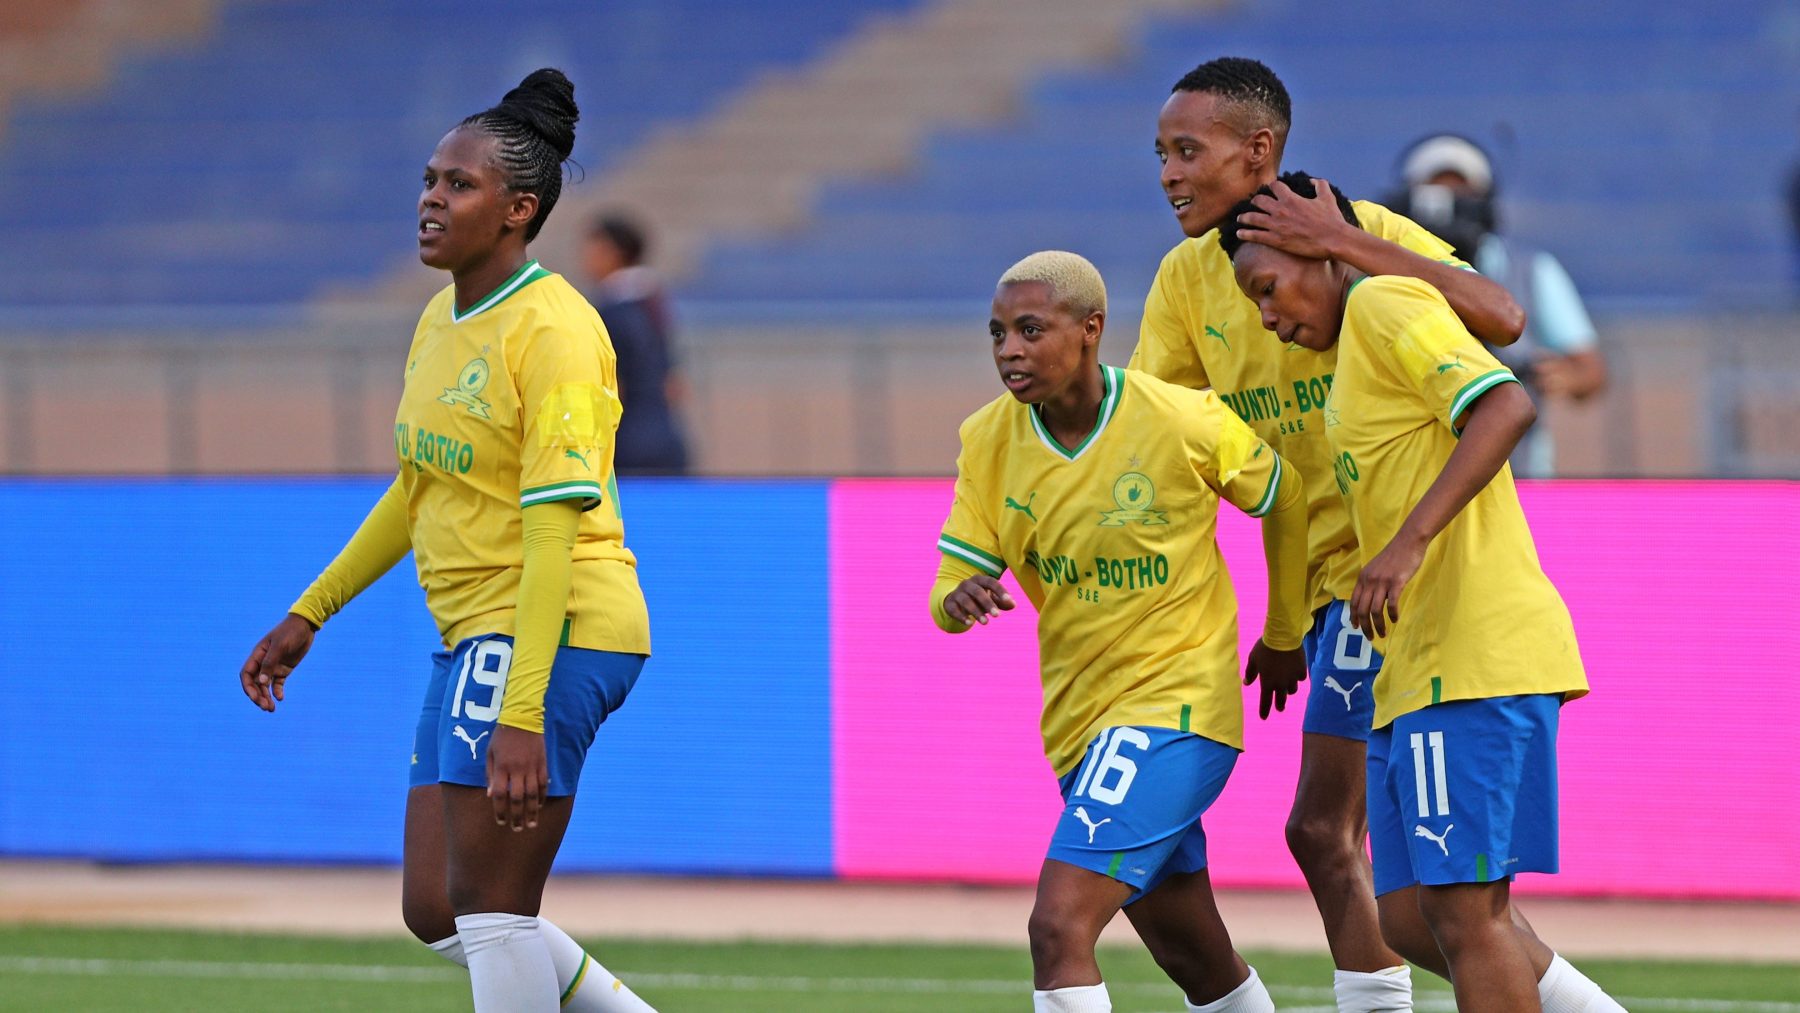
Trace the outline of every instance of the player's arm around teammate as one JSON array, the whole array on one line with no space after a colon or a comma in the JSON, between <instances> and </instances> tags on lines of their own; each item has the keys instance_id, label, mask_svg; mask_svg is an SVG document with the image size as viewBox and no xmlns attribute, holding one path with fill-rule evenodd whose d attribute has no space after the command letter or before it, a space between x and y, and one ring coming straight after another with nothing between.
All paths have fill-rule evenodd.
<instances>
[{"instance_id":1,"label":"player's arm around teammate","mask_svg":"<svg viewBox=\"0 0 1800 1013\"><path fill-rule=\"evenodd\" d=\"M1161 187L1187 240L1171 249L1160 266L1145 304L1133 367L1182 386L1213 389L1305 476L1309 500L1309 590L1316 613L1306 642L1310 684L1301 724L1300 770L1286 829L1287 843L1315 898L1335 965L1333 983L1341 1013L1369 1013L1410 1007L1410 973L1402 957L1382 943L1365 840L1364 759L1381 656L1344 618L1360 560L1346 511L1335 489L1323 407L1335 368L1335 354L1282 349L1263 339L1256 309L1238 290L1227 258L1210 237L1237 204L1277 178L1290 124L1290 98L1279 77L1258 61L1228 57L1203 63L1177 82L1158 116L1156 141ZM1453 249L1409 220L1362 201L1353 212L1386 271L1450 272ZM1453 279L1458 310L1474 318L1512 306L1504 291L1472 275ZM1332 233L1312 222L1310 229L1288 224L1275 242L1317 241L1314 232Z\"/></svg>"},{"instance_id":2,"label":"player's arm around teammate","mask_svg":"<svg viewBox=\"0 0 1800 1013\"><path fill-rule=\"evenodd\" d=\"M1244 241L1265 244L1303 258L1335 261L1369 276L1392 275L1419 278L1436 288L1474 336L1491 345L1504 346L1516 342L1523 332L1526 313L1504 286L1464 266L1430 258L1375 235L1345 220L1337 205L1336 195L1327 180L1313 179L1314 194L1302 196L1279 178L1269 184L1270 192L1253 197L1254 209L1238 215L1239 235Z\"/></svg>"},{"instance_id":3,"label":"player's arm around teammate","mask_svg":"<svg viewBox=\"0 0 1800 1013\"><path fill-rule=\"evenodd\" d=\"M315 629L412 548L430 609L449 650L436 655L415 738L406 808L402 910L407 927L439 954L469 969L477 1012L571 1010L628 1013L650 1009L559 929L537 916L546 880L568 822L582 762L600 723L623 703L649 651L648 624L609 474L618 413L610 346L596 314L572 287L528 258L527 247L556 202L577 119L572 86L558 70L539 70L492 108L466 119L442 138L424 171L418 239L422 262L450 273L453 283L429 303L414 335L395 431L401 473L341 554L252 653L240 673L245 692L259 707L272 711Z\"/></svg>"},{"instance_id":4,"label":"player's arm around teammate","mask_svg":"<svg viewBox=\"0 0 1800 1013\"><path fill-rule=\"evenodd\" d=\"M1597 987L1543 944L1511 904L1509 883L1516 873L1557 871L1555 745L1559 707L1587 691L1568 611L1539 566L1505 461L1535 413L1513 376L1470 334L1438 291L1412 278L1371 278L1331 260L1310 260L1241 240L1230 227L1221 231L1220 245L1232 257L1238 283L1279 339L1317 350L1339 347L1337 376L1327 407L1338 489L1350 503L1365 564L1350 599L1350 620L1387 649L1368 752L1368 816L1383 934L1410 958L1451 977L1460 1010L1586 1013L1619 1009Z\"/></svg>"},{"instance_id":5,"label":"player's arm around teammate","mask_svg":"<svg viewBox=\"0 0 1800 1013\"><path fill-rule=\"evenodd\" d=\"M1236 608L1213 535L1219 498L1262 518L1272 594L1254 673L1264 680L1265 706L1280 704L1305 674L1299 647L1307 620L1305 496L1299 477L1211 392L1195 392L1099 364L1098 346L1104 323L1104 287L1091 264L1072 254L1051 252L1026 258L1002 276L989 328L997 370L1008 392L964 422L954 503L938 544L943 557L929 603L936 624L954 634L987 624L1017 604L998 579L1010 567L1037 609L1045 747L1066 803L1041 873L1028 929L1034 968L1034 1007L1043 1012L1111 1009L1093 948L1101 930L1122 907L1191 1010L1247 1012L1273 1009L1259 977L1235 952L1212 899L1200 818L1222 789L1242 745L1242 707L1236 675Z\"/></svg>"}]
</instances>

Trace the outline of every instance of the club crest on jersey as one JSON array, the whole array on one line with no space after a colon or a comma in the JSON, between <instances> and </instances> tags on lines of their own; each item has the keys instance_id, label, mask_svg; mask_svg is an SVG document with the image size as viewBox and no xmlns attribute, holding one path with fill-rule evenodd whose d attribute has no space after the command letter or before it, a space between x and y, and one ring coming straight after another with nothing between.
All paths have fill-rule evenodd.
<instances>
[{"instance_id":1,"label":"club crest on jersey","mask_svg":"<svg viewBox=\"0 0 1800 1013\"><path fill-rule=\"evenodd\" d=\"M1132 470L1123 474L1113 483L1112 496L1119 509L1112 511L1102 511L1099 526L1123 526L1134 521L1147 525L1162 525L1168 523L1166 512L1151 509L1156 493L1154 485L1147 475Z\"/></svg>"},{"instance_id":2,"label":"club crest on jersey","mask_svg":"<svg viewBox=\"0 0 1800 1013\"><path fill-rule=\"evenodd\" d=\"M490 404L477 396L486 386L490 377L490 369L484 358L475 358L460 371L456 386L445 388L438 401L448 404L460 404L466 406L472 414L484 419L491 418L489 411Z\"/></svg>"}]
</instances>

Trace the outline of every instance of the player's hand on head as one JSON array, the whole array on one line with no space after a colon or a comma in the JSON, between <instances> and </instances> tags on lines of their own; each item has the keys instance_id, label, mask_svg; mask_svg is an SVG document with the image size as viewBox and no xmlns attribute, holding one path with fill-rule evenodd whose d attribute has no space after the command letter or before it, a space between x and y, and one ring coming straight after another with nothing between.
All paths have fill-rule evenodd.
<instances>
[{"instance_id":1,"label":"player's hand on head","mask_svg":"<svg viewBox=\"0 0 1800 1013\"><path fill-rule=\"evenodd\" d=\"M997 578L984 574L977 574L966 579L944 598L943 607L947 615L967 625L978 623L985 625L989 619L1016 607L1016 602Z\"/></svg>"},{"instance_id":2,"label":"player's hand on head","mask_svg":"<svg viewBox=\"0 0 1800 1013\"><path fill-rule=\"evenodd\" d=\"M1246 660L1244 685L1260 682L1259 718L1267 720L1272 707L1277 711L1284 711L1288 698L1296 694L1307 673L1305 654L1302 649L1278 650L1271 648L1259 637Z\"/></svg>"},{"instance_id":3,"label":"player's hand on head","mask_svg":"<svg viewBox=\"0 0 1800 1013\"><path fill-rule=\"evenodd\" d=\"M496 823L517 832L537 826L539 811L547 802L548 776L545 744L543 734L496 723L487 749L486 760L488 786L487 791L494 808Z\"/></svg>"},{"instance_id":4,"label":"player's hand on head","mask_svg":"<svg viewBox=\"0 0 1800 1013\"><path fill-rule=\"evenodd\" d=\"M315 630L307 620L290 612L254 646L240 672L240 681L243 691L253 704L268 712L274 712L277 703L285 699L284 681L306 655L313 641Z\"/></svg>"},{"instance_id":5,"label":"player's hand on head","mask_svg":"<svg viewBox=\"0 0 1800 1013\"><path fill-rule=\"evenodd\" d=\"M1323 260L1332 256L1334 238L1350 227L1337 207L1335 194L1327 180L1313 179L1317 197L1303 197L1278 179L1270 186L1275 196L1260 195L1252 199L1258 210L1241 214L1238 219L1241 237L1246 241L1267 245L1301 257Z\"/></svg>"},{"instance_id":6,"label":"player's hand on head","mask_svg":"<svg viewBox=\"0 0 1800 1013\"><path fill-rule=\"evenodd\" d=\"M1420 567L1426 544L1418 544L1398 536L1363 568L1350 601L1350 620L1367 638L1386 636L1390 626L1400 618L1398 604L1404 588Z\"/></svg>"}]
</instances>

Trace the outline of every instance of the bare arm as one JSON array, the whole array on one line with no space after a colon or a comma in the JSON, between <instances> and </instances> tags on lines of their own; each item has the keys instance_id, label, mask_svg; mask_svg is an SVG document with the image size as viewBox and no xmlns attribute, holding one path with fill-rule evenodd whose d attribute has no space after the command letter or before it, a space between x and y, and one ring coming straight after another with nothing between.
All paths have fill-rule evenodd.
<instances>
[{"instance_id":1,"label":"bare arm","mask_svg":"<svg viewBox=\"0 0 1800 1013\"><path fill-rule=\"evenodd\" d=\"M1254 200L1260 211L1239 216L1244 240L1262 243L1302 257L1337 260L1370 275L1397 275L1418 278L1437 288L1470 332L1489 345L1508 346L1522 335L1526 313L1502 285L1475 272L1435 261L1348 223L1338 209L1334 193L1326 180L1313 180L1318 197L1305 199L1277 180L1271 187L1276 197L1260 196Z\"/></svg>"},{"instance_id":2,"label":"bare arm","mask_svg":"<svg viewBox=\"0 0 1800 1013\"><path fill-rule=\"evenodd\" d=\"M1605 363L1598 351L1591 349L1537 361L1532 367L1539 387L1546 394L1564 396L1580 401L1596 393L1605 386L1606 378Z\"/></svg>"},{"instance_id":3,"label":"bare arm","mask_svg":"<svg viewBox=\"0 0 1800 1013\"><path fill-rule=\"evenodd\" d=\"M1507 381L1481 395L1465 413L1466 422L1457 445L1441 471L1389 543L1363 569L1350 601L1351 621L1367 636L1385 636L1389 622L1399 620L1398 603L1404 588L1421 565L1427 546L1498 473L1517 443L1536 418L1536 410L1522 386Z\"/></svg>"}]
</instances>

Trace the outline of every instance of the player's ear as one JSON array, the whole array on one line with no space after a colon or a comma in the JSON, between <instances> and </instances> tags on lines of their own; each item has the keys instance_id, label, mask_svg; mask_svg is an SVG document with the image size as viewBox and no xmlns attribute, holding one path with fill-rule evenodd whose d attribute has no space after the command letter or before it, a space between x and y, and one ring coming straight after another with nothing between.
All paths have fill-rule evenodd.
<instances>
[{"instance_id":1,"label":"player's ear","mask_svg":"<svg viewBox=\"0 0 1800 1013\"><path fill-rule=\"evenodd\" d=\"M506 214L506 226L512 229L525 229L537 214L539 203L538 195L528 192L521 192L513 195Z\"/></svg>"},{"instance_id":2,"label":"player's ear","mask_svg":"<svg viewBox=\"0 0 1800 1013\"><path fill-rule=\"evenodd\" d=\"M1105 315L1104 311L1096 311L1089 314L1083 322L1083 345L1094 346L1098 344L1104 328Z\"/></svg>"},{"instance_id":3,"label":"player's ear","mask_svg":"<svg viewBox=\"0 0 1800 1013\"><path fill-rule=\"evenodd\" d=\"M1275 156L1275 138L1271 128L1263 127L1255 130L1246 138L1245 151L1250 168L1254 171L1273 163Z\"/></svg>"}]
</instances>

